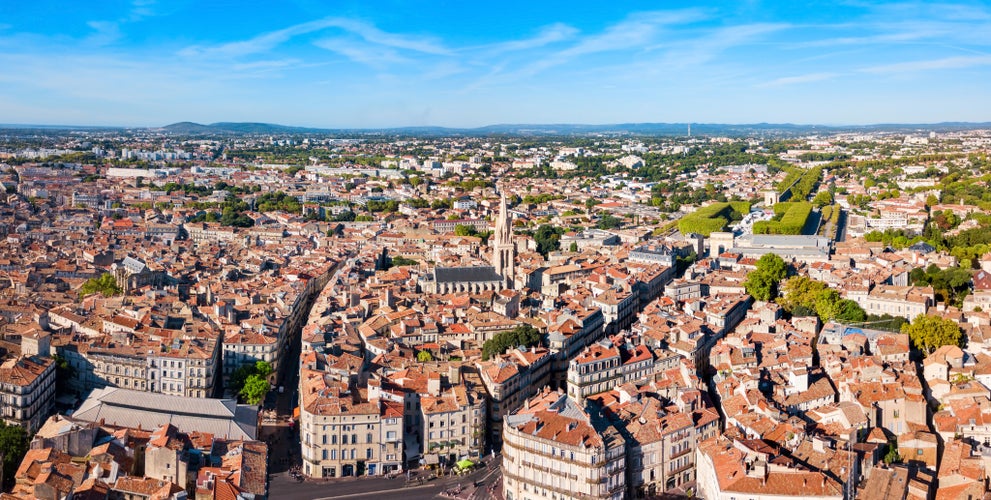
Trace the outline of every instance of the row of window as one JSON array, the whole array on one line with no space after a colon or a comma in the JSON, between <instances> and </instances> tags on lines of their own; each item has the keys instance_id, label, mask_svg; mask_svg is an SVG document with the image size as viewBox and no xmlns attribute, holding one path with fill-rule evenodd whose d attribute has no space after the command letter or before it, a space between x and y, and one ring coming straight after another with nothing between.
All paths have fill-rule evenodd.
<instances>
[{"instance_id":1,"label":"row of window","mask_svg":"<svg viewBox=\"0 0 991 500\"><path fill-rule=\"evenodd\" d=\"M357 458L356 449L353 448L349 450L341 450L341 460L353 460ZM322 460L337 460L337 449L325 450L322 451ZM365 459L369 460L373 458L373 453L372 448L366 448L365 453Z\"/></svg>"},{"instance_id":2,"label":"row of window","mask_svg":"<svg viewBox=\"0 0 991 500\"><path fill-rule=\"evenodd\" d=\"M455 437L456 430L448 431L441 430L438 437L433 430L429 432L429 439L433 439L437 438L442 439L446 437ZM459 435L463 435L466 434L466 427L463 426ZM447 434L447 436L444 435Z\"/></svg>"},{"instance_id":3,"label":"row of window","mask_svg":"<svg viewBox=\"0 0 991 500\"><path fill-rule=\"evenodd\" d=\"M444 427L446 421L442 420L438 420L440 421L430 421L429 425L430 429L434 427L435 422L439 422L439 427ZM450 427L456 425L456 421L455 419L451 419L449 423ZM466 415L462 415L462 419L461 417L462 422L460 423L466 423L467 421Z\"/></svg>"}]
</instances>

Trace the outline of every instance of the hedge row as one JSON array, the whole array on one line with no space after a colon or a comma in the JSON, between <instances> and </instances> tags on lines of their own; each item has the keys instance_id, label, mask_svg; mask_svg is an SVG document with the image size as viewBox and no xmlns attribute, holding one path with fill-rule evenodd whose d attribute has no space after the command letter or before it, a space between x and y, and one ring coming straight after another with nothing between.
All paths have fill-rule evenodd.
<instances>
[{"instance_id":1,"label":"hedge row","mask_svg":"<svg viewBox=\"0 0 991 500\"><path fill-rule=\"evenodd\" d=\"M807 202L796 202L794 203L788 203L787 211L785 211L779 220L765 221L761 221L754 224L753 231L756 234L797 235L801 233L812 210L812 204ZM777 204L775 208L777 212Z\"/></svg>"},{"instance_id":2,"label":"hedge row","mask_svg":"<svg viewBox=\"0 0 991 500\"><path fill-rule=\"evenodd\" d=\"M806 170L798 167L789 170L787 176L775 186L780 193L791 186L791 191L792 199L801 200L807 199L812 190L815 186L821 180L824 169L820 166Z\"/></svg>"},{"instance_id":3,"label":"hedge row","mask_svg":"<svg viewBox=\"0 0 991 500\"><path fill-rule=\"evenodd\" d=\"M740 201L733 202L717 203L701 208L695 212L687 215L678 221L678 230L684 234L691 233L697 233L707 237L712 233L724 230L731 220L742 218L743 215L750 211L750 202Z\"/></svg>"}]
</instances>

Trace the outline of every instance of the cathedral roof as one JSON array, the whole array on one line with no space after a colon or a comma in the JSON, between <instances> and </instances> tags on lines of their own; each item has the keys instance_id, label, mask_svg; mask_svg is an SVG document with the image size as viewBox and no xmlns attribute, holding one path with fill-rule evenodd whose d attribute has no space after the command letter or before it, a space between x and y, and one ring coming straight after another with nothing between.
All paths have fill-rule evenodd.
<instances>
[{"instance_id":1,"label":"cathedral roof","mask_svg":"<svg viewBox=\"0 0 991 500\"><path fill-rule=\"evenodd\" d=\"M434 273L436 282L441 283L456 282L478 282L501 281L502 278L497 274L494 267L490 266L477 266L473 267L436 267Z\"/></svg>"}]
</instances>

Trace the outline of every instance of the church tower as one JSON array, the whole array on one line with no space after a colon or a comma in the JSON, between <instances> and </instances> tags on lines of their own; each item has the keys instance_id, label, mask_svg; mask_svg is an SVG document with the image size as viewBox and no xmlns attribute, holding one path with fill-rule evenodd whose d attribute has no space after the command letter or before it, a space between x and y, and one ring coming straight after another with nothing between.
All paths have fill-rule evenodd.
<instances>
[{"instance_id":1,"label":"church tower","mask_svg":"<svg viewBox=\"0 0 991 500\"><path fill-rule=\"evenodd\" d=\"M502 190L499 212L495 232L492 237L493 239L493 253L492 264L496 273L502 277L508 288L512 289L514 285L513 281L515 273L515 264L516 248L512 238L512 230L508 212L506 195Z\"/></svg>"}]
</instances>

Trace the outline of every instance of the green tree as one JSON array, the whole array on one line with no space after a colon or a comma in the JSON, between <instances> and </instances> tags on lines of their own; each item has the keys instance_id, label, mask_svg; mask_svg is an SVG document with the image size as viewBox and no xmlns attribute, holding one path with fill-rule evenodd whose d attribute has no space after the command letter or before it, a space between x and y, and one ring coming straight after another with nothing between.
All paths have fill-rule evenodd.
<instances>
[{"instance_id":1,"label":"green tree","mask_svg":"<svg viewBox=\"0 0 991 500\"><path fill-rule=\"evenodd\" d=\"M392 258L392 266L405 266L418 265L419 263L418 261L401 256L397 256Z\"/></svg>"},{"instance_id":2,"label":"green tree","mask_svg":"<svg viewBox=\"0 0 991 500\"><path fill-rule=\"evenodd\" d=\"M106 297L110 297L122 293L123 290L118 286L116 279L111 273L105 273L97 278L92 278L88 280L81 286L79 294L81 297L95 293L100 293Z\"/></svg>"},{"instance_id":3,"label":"green tree","mask_svg":"<svg viewBox=\"0 0 991 500\"><path fill-rule=\"evenodd\" d=\"M232 373L228 381L228 388L231 394L238 395L242 395L243 390L246 385L248 380L252 377L259 377L266 380L273 372L271 364L265 361L257 361L253 364L246 364L239 367Z\"/></svg>"},{"instance_id":4,"label":"green tree","mask_svg":"<svg viewBox=\"0 0 991 500\"><path fill-rule=\"evenodd\" d=\"M564 231L563 228L556 227L544 224L540 226L534 234L534 239L537 244L537 251L546 257L551 252L560 249L560 238Z\"/></svg>"},{"instance_id":5,"label":"green tree","mask_svg":"<svg viewBox=\"0 0 991 500\"><path fill-rule=\"evenodd\" d=\"M10 425L0 421L0 453L3 457L3 489L6 490L14 484L15 474L29 447L29 441L27 433L24 429L18 426Z\"/></svg>"},{"instance_id":6,"label":"green tree","mask_svg":"<svg viewBox=\"0 0 991 500\"><path fill-rule=\"evenodd\" d=\"M579 249L578 246L577 242L572 242L569 247L569 251L572 252L578 252Z\"/></svg>"},{"instance_id":7,"label":"green tree","mask_svg":"<svg viewBox=\"0 0 991 500\"><path fill-rule=\"evenodd\" d=\"M770 301L778 295L778 285L783 278L787 275L787 265L781 257L772 253L763 255L757 262L756 270L750 273L744 284L747 293L757 300L764 301Z\"/></svg>"},{"instance_id":8,"label":"green tree","mask_svg":"<svg viewBox=\"0 0 991 500\"><path fill-rule=\"evenodd\" d=\"M803 306L807 309L812 310L819 295L829 287L824 283L805 276L794 276L786 281L781 289L783 296L777 300L778 304L782 306L788 312L793 313L795 308Z\"/></svg>"},{"instance_id":9,"label":"green tree","mask_svg":"<svg viewBox=\"0 0 991 500\"><path fill-rule=\"evenodd\" d=\"M239 367L230 375L227 386L231 394L239 395L249 377L255 374L255 366L248 364Z\"/></svg>"},{"instance_id":10,"label":"green tree","mask_svg":"<svg viewBox=\"0 0 991 500\"><path fill-rule=\"evenodd\" d=\"M239 394L248 404L255 405L259 405L264 399L270 388L269 383L267 379L255 373L247 378Z\"/></svg>"},{"instance_id":11,"label":"green tree","mask_svg":"<svg viewBox=\"0 0 991 500\"><path fill-rule=\"evenodd\" d=\"M417 353L417 360L422 363L433 361L433 357L431 353L426 350L422 350Z\"/></svg>"},{"instance_id":12,"label":"green tree","mask_svg":"<svg viewBox=\"0 0 991 500\"><path fill-rule=\"evenodd\" d=\"M833 196L831 192L827 190L828 191L821 191L814 197L812 202L817 208L821 208L825 206L833 203Z\"/></svg>"},{"instance_id":13,"label":"green tree","mask_svg":"<svg viewBox=\"0 0 991 500\"><path fill-rule=\"evenodd\" d=\"M492 357L503 353L510 348L519 346L526 347L537 345L541 339L540 331L528 324L523 324L509 331L501 332L497 334L483 344L482 351L483 360L487 360Z\"/></svg>"},{"instance_id":14,"label":"green tree","mask_svg":"<svg viewBox=\"0 0 991 500\"><path fill-rule=\"evenodd\" d=\"M783 296L776 300L785 310L795 316L799 316L815 314L824 322L833 320L848 323L862 322L866 320L866 314L857 302L847 299L842 299L837 291L830 288L824 283L805 276L796 276L786 280L781 289Z\"/></svg>"},{"instance_id":15,"label":"green tree","mask_svg":"<svg viewBox=\"0 0 991 500\"><path fill-rule=\"evenodd\" d=\"M887 452L883 458L884 462L889 465L894 463L898 463L902 462L902 458L898 451L897 444L897 440L893 440L888 443L887 448Z\"/></svg>"},{"instance_id":16,"label":"green tree","mask_svg":"<svg viewBox=\"0 0 991 500\"><path fill-rule=\"evenodd\" d=\"M836 314L834 318L837 321L844 323L860 323L866 321L867 315L861 306L855 301L848 299L841 299L836 307Z\"/></svg>"},{"instance_id":17,"label":"green tree","mask_svg":"<svg viewBox=\"0 0 991 500\"><path fill-rule=\"evenodd\" d=\"M270 363L266 361L256 361L254 373L264 378L266 378L273 373L273 370Z\"/></svg>"},{"instance_id":18,"label":"green tree","mask_svg":"<svg viewBox=\"0 0 991 500\"><path fill-rule=\"evenodd\" d=\"M67 392L69 380L72 380L76 373L76 370L69 364L68 360L56 354L53 357L56 369L56 389L58 393L62 393Z\"/></svg>"},{"instance_id":19,"label":"green tree","mask_svg":"<svg viewBox=\"0 0 991 500\"><path fill-rule=\"evenodd\" d=\"M962 332L958 323L954 321L936 316L931 316L920 314L908 324L903 325L901 329L902 333L907 333L915 346L927 356L941 346L950 345L960 345L963 338Z\"/></svg>"},{"instance_id":20,"label":"green tree","mask_svg":"<svg viewBox=\"0 0 991 500\"><path fill-rule=\"evenodd\" d=\"M618 218L610 214L604 214L599 220L596 225L596 227L603 230L616 228L622 225L622 221Z\"/></svg>"},{"instance_id":21,"label":"green tree","mask_svg":"<svg viewBox=\"0 0 991 500\"><path fill-rule=\"evenodd\" d=\"M472 225L462 224L457 224L454 229L454 234L458 236L476 236L478 232L476 228Z\"/></svg>"}]
</instances>

